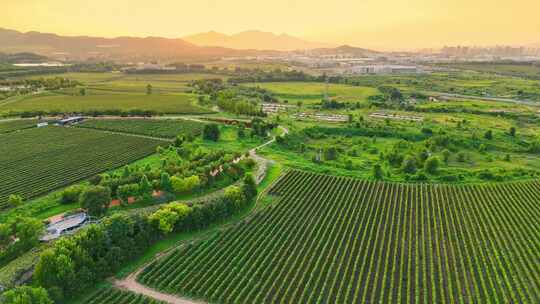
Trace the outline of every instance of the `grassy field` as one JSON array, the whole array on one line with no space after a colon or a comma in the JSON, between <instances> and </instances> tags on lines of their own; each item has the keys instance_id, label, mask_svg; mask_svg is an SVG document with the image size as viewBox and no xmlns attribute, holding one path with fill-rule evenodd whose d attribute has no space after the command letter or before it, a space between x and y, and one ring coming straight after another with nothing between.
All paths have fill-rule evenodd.
<instances>
[{"instance_id":1,"label":"grassy field","mask_svg":"<svg viewBox=\"0 0 540 304\"><path fill-rule=\"evenodd\" d=\"M293 104L299 101L303 102L305 104L316 103L320 103L324 96L325 90L325 83L305 82L275 82L273 83L259 83L245 84L248 86L257 86L268 90L272 92L281 100L287 100ZM330 98L340 101L358 102L362 102L366 101L368 97L379 93L377 89L368 87L360 87L336 84L329 84L328 89Z\"/></svg>"},{"instance_id":2,"label":"grassy field","mask_svg":"<svg viewBox=\"0 0 540 304\"><path fill-rule=\"evenodd\" d=\"M0 134L5 133L9 133L14 131L26 129L31 128L36 126L37 122L37 120L9 120L7 121L0 121Z\"/></svg>"},{"instance_id":3,"label":"grassy field","mask_svg":"<svg viewBox=\"0 0 540 304\"><path fill-rule=\"evenodd\" d=\"M520 77L530 78L535 79L540 79L540 63L532 64L498 63L490 62L488 63L460 63L443 65L447 67L468 70L505 75Z\"/></svg>"},{"instance_id":4,"label":"grassy field","mask_svg":"<svg viewBox=\"0 0 540 304\"><path fill-rule=\"evenodd\" d=\"M89 120L77 125L78 127L111 131L165 138L174 138L179 135L188 135L197 136L201 134L205 124L198 122L178 119L174 120L170 119L120 119L108 120Z\"/></svg>"},{"instance_id":5,"label":"grassy field","mask_svg":"<svg viewBox=\"0 0 540 304\"><path fill-rule=\"evenodd\" d=\"M361 86L370 86L374 87L383 86L392 86L398 88L404 92L423 92L427 94L439 92L486 97L497 97L518 99L536 101L540 102L540 84L536 80L476 72L459 71L457 72L438 72L429 74L385 76L376 76L356 77L349 79L349 83L354 83Z\"/></svg>"},{"instance_id":6,"label":"grassy field","mask_svg":"<svg viewBox=\"0 0 540 304\"><path fill-rule=\"evenodd\" d=\"M150 265L139 277L139 281L159 290L222 303L407 303L427 301L437 303L496 302L535 303L539 301L539 274L536 262L539 258L537 219L540 214L536 204L540 198L540 184L536 182L475 186L432 186L369 182L293 171L278 182L269 193L280 198L279 203L247 221L208 240L186 246Z\"/></svg>"},{"instance_id":7,"label":"grassy field","mask_svg":"<svg viewBox=\"0 0 540 304\"><path fill-rule=\"evenodd\" d=\"M13 102L0 104L0 113L9 114L15 114L27 111L33 112L37 111L52 112L81 112L104 111L126 111L135 110L154 111L160 113L187 114L192 114L211 113L212 111L196 105L196 95L184 93L168 94L156 94L148 95L144 93L119 93L117 92L105 93L101 91L95 92L90 90L86 96L82 96L77 94L70 94L71 92L54 93L50 92L37 95L27 95L24 99Z\"/></svg>"},{"instance_id":8,"label":"grassy field","mask_svg":"<svg viewBox=\"0 0 540 304\"><path fill-rule=\"evenodd\" d=\"M0 167L2 174L0 178L0 206L5 208L7 197L12 194L19 194L25 199L40 195L107 170L127 164L155 152L156 146L168 144L161 141L138 137L118 135L86 129L51 127L27 130L0 136L3 144L0 148Z\"/></svg>"}]
</instances>

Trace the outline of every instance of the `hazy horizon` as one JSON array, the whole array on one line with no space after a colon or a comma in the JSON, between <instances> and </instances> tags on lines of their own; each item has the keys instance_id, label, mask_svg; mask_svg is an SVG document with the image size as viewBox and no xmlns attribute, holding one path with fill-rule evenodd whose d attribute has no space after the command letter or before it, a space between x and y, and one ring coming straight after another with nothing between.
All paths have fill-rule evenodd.
<instances>
[{"instance_id":1,"label":"hazy horizon","mask_svg":"<svg viewBox=\"0 0 540 304\"><path fill-rule=\"evenodd\" d=\"M115 1L95 0L90 3L79 1L55 0L46 2L35 0L5 0L0 16L0 27L21 31L39 31L74 36L82 35L107 37L130 36L157 36L169 38L177 38L212 31L229 34L253 30L290 35L311 41L339 45L345 44L382 50L436 48L446 45L459 45L482 46L505 45L524 46L539 42L540 19L535 16L540 9L540 2L535 0L499 1L478 0L473 3L464 0L446 1L413 0L407 1L396 0L383 2L371 0L363 1L336 0L330 5L322 1L299 0L295 1L276 0L271 3L258 3L242 0L233 0L225 2L206 0L196 2L161 0L151 2L136 0L119 0Z\"/></svg>"}]
</instances>

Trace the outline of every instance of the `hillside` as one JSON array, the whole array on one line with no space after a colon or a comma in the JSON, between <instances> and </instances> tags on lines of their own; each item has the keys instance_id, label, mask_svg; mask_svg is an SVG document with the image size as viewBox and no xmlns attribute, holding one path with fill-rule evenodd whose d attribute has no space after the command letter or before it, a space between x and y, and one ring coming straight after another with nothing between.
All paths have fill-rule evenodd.
<instances>
[{"instance_id":1,"label":"hillside","mask_svg":"<svg viewBox=\"0 0 540 304\"><path fill-rule=\"evenodd\" d=\"M197 34L189 36L183 37L184 40L200 46L216 46L237 49L248 50L246 49L265 50L273 50L286 51L311 49L327 47L331 47L331 44L321 43L308 41L285 34L278 35L270 32L254 31L246 31L231 35L222 34L211 30L210 32Z\"/></svg>"},{"instance_id":2,"label":"hillside","mask_svg":"<svg viewBox=\"0 0 540 304\"><path fill-rule=\"evenodd\" d=\"M50 33L30 32L24 33L12 30L0 29L0 52L12 53L19 52L31 52L57 59L83 60L90 59L102 59L128 61L151 59L166 60L178 60L215 58L227 56L245 56L259 54L260 52L245 50L236 50L219 47L201 47L180 39L172 39L156 37L123 37L111 38L80 36L62 36Z\"/></svg>"}]
</instances>

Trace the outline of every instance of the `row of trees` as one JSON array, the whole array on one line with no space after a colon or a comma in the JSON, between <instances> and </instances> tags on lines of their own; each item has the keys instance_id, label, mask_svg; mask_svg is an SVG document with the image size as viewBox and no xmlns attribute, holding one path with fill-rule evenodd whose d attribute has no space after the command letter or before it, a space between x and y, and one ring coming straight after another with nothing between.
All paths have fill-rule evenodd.
<instances>
[{"instance_id":1,"label":"row of trees","mask_svg":"<svg viewBox=\"0 0 540 304\"><path fill-rule=\"evenodd\" d=\"M99 281L113 274L128 261L140 255L152 244L159 239L174 231L190 231L203 228L214 222L219 221L245 208L255 198L257 191L252 176L246 176L240 186L234 186L227 188L223 195L210 201L196 204L173 203L165 205L157 211L150 214L118 214L105 218L101 223L91 225L72 237L60 239L53 246L42 253L35 270L33 278L37 286L46 289L52 299L57 303L66 303L73 297Z\"/></svg>"}]
</instances>

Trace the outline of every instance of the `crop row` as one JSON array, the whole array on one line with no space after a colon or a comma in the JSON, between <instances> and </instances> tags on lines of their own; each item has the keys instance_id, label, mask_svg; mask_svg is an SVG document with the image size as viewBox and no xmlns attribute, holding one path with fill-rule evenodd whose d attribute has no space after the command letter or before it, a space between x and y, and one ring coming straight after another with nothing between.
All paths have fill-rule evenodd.
<instances>
[{"instance_id":1,"label":"crop row","mask_svg":"<svg viewBox=\"0 0 540 304\"><path fill-rule=\"evenodd\" d=\"M97 129L117 132L137 134L155 137L170 138L174 138L180 134L197 136L201 134L204 126L204 124L196 121L163 119L114 119L112 120L90 120L78 125L80 127Z\"/></svg>"},{"instance_id":2,"label":"crop row","mask_svg":"<svg viewBox=\"0 0 540 304\"><path fill-rule=\"evenodd\" d=\"M268 193L279 198L279 203L245 222L208 240L182 248L146 268L137 279L141 282L162 291L223 303L391 303L536 303L540 302L540 181L485 185L431 185L372 182L293 171L285 175Z\"/></svg>"},{"instance_id":3,"label":"crop row","mask_svg":"<svg viewBox=\"0 0 540 304\"><path fill-rule=\"evenodd\" d=\"M20 195L24 198L30 198L70 184L104 171L124 165L153 153L161 141L144 138L105 133L91 130L54 127L27 130L2 136L3 144L0 148L0 193L0 207L5 206L8 195L15 194Z\"/></svg>"},{"instance_id":4,"label":"crop row","mask_svg":"<svg viewBox=\"0 0 540 304\"><path fill-rule=\"evenodd\" d=\"M106 287L99 289L80 303L83 304L161 304L165 302L158 301L140 294L138 294L123 290L111 287Z\"/></svg>"}]
</instances>

